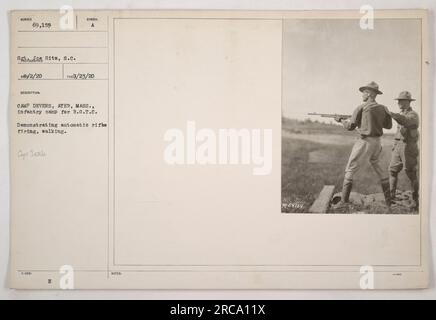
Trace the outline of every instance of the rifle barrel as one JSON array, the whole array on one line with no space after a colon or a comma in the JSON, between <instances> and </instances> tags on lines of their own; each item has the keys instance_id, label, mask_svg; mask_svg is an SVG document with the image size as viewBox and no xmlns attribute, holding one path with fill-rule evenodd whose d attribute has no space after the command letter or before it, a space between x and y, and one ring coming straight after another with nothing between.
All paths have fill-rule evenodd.
<instances>
[{"instance_id":1,"label":"rifle barrel","mask_svg":"<svg viewBox=\"0 0 436 320\"><path fill-rule=\"evenodd\" d=\"M350 118L351 116L352 115L335 114L325 114L321 113L311 112L312 113L308 113L308 115L315 115L323 117L332 118L337 117L346 118Z\"/></svg>"}]
</instances>

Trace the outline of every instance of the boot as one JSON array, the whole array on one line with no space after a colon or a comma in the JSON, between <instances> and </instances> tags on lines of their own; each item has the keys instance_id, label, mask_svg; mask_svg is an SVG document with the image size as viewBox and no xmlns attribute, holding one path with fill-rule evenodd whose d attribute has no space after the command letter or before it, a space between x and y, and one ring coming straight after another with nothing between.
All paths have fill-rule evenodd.
<instances>
[{"instance_id":1,"label":"boot","mask_svg":"<svg viewBox=\"0 0 436 320\"><path fill-rule=\"evenodd\" d=\"M396 199L397 179L398 181L397 174L390 173L390 182L389 180L390 187L390 193L391 201L395 201Z\"/></svg>"},{"instance_id":2,"label":"boot","mask_svg":"<svg viewBox=\"0 0 436 320\"><path fill-rule=\"evenodd\" d=\"M386 204L389 208L391 205L391 194L392 190L390 189L390 185L388 181L382 181L381 184L385 199Z\"/></svg>"},{"instance_id":3,"label":"boot","mask_svg":"<svg viewBox=\"0 0 436 320\"><path fill-rule=\"evenodd\" d=\"M343 184L342 192L341 203L349 203L349 198L352 187L352 181L349 181L345 180Z\"/></svg>"}]
</instances>

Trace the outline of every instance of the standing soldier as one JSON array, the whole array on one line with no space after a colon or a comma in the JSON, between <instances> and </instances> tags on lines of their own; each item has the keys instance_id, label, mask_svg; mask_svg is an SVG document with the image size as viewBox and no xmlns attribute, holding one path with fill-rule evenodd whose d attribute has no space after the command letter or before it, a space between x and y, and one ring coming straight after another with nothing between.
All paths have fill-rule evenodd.
<instances>
[{"instance_id":1,"label":"standing soldier","mask_svg":"<svg viewBox=\"0 0 436 320\"><path fill-rule=\"evenodd\" d=\"M413 199L415 202L415 208L419 208L419 183L417 175L417 158L419 154L417 140L418 142L418 136L419 116L411 107L411 101L416 101L412 98L411 93L407 91L402 91L396 99L401 112L399 113L390 113L392 117L398 124L393 148L391 161L389 166L390 176L390 187L392 199L395 199L397 184L398 174L404 167L407 175L411 183L413 191Z\"/></svg>"},{"instance_id":2,"label":"standing soldier","mask_svg":"<svg viewBox=\"0 0 436 320\"><path fill-rule=\"evenodd\" d=\"M359 139L355 143L353 147L345 170L345 174L342 191L341 203L348 203L353 181L353 177L361 165L361 161L367 156L380 181L387 206L391 205L389 182L389 176L387 171L384 167L380 165L380 156L382 151L381 140L383 133L383 128L388 129L392 128L392 119L386 107L377 103L375 100L378 94L382 94L377 83L372 82L367 85L359 88L362 93L363 103L355 109L350 120L344 120L339 116L334 119L342 124L346 129L351 131L357 128L360 135Z\"/></svg>"}]
</instances>

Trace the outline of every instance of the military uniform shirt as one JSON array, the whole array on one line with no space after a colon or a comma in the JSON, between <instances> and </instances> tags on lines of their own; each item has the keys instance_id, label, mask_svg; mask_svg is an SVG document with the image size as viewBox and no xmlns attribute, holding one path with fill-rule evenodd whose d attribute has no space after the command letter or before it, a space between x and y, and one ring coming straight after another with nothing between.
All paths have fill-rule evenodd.
<instances>
[{"instance_id":1,"label":"military uniform shirt","mask_svg":"<svg viewBox=\"0 0 436 320\"><path fill-rule=\"evenodd\" d=\"M419 117L417 113L410 108L399 113L392 113L392 117L398 122L397 131L395 137L396 140L404 140L410 142L416 141L418 137L418 133L417 131L419 124Z\"/></svg>"},{"instance_id":2,"label":"military uniform shirt","mask_svg":"<svg viewBox=\"0 0 436 320\"><path fill-rule=\"evenodd\" d=\"M351 131L355 129L356 127L359 128L359 132L362 136L379 137L383 135L383 128L388 129L392 129L392 120L391 116L387 112L386 107L375 102L366 102L355 109L350 120L344 122L344 126L346 129Z\"/></svg>"}]
</instances>

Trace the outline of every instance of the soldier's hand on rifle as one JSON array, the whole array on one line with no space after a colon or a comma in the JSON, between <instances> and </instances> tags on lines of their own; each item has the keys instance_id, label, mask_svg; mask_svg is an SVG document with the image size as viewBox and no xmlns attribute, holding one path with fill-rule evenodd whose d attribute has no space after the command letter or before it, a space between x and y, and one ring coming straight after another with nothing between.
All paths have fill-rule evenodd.
<instances>
[{"instance_id":1,"label":"soldier's hand on rifle","mask_svg":"<svg viewBox=\"0 0 436 320\"><path fill-rule=\"evenodd\" d=\"M343 118L340 116L336 116L334 117L335 121L336 121L340 123L342 122Z\"/></svg>"}]
</instances>

